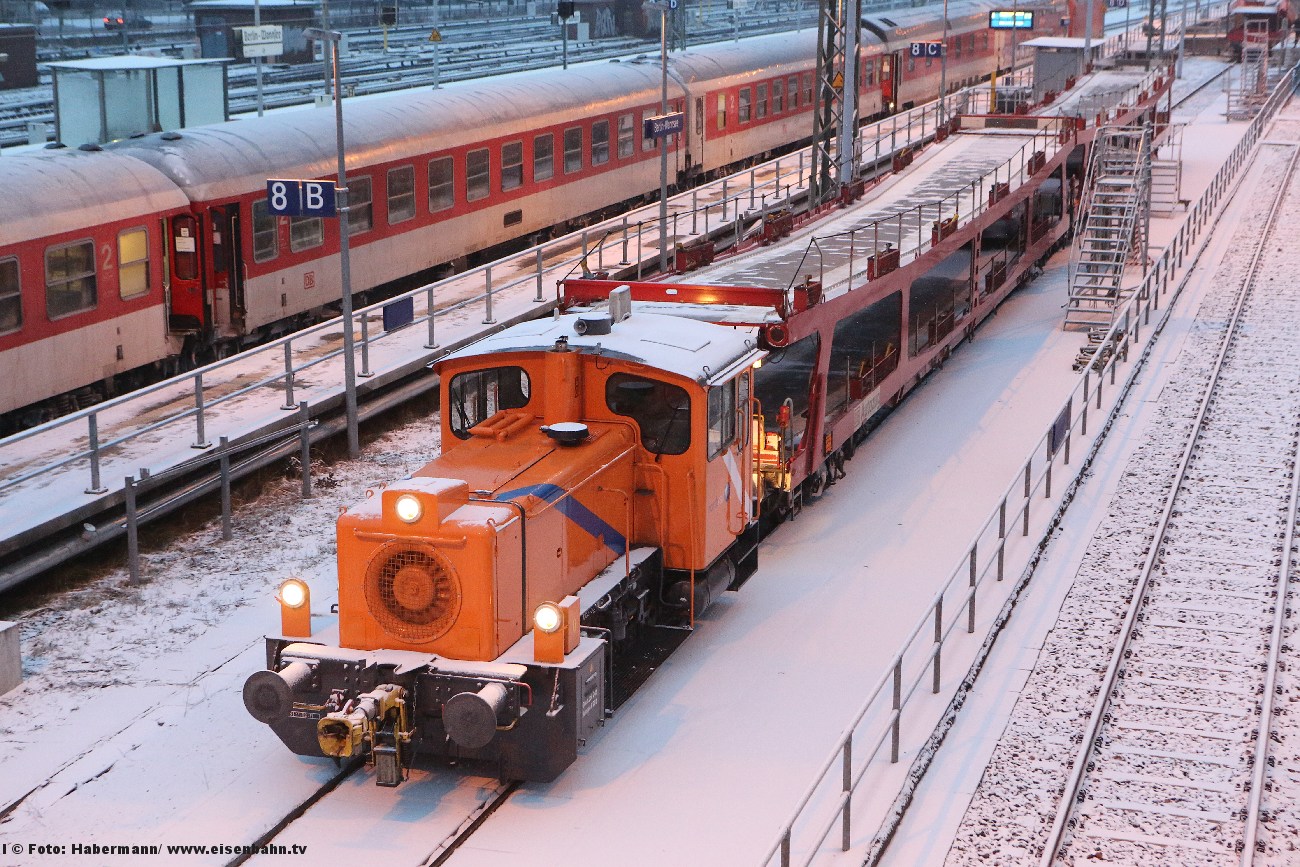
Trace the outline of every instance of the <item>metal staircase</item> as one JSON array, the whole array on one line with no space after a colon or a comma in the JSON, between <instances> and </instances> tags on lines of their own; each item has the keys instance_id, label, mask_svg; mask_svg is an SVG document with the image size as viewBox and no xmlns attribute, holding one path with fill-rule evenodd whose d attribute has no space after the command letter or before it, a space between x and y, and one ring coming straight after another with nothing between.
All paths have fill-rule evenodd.
<instances>
[{"instance_id":1,"label":"metal staircase","mask_svg":"<svg viewBox=\"0 0 1300 867\"><path fill-rule=\"evenodd\" d=\"M1071 254L1069 295L1064 328L1109 325L1115 310L1127 296L1122 285L1125 266L1131 260L1144 263L1151 187L1151 136L1149 127L1103 127L1097 134L1085 183L1085 193L1081 205L1081 224Z\"/></svg>"},{"instance_id":2,"label":"metal staircase","mask_svg":"<svg viewBox=\"0 0 1300 867\"><path fill-rule=\"evenodd\" d=\"M1268 88L1270 49L1268 23L1263 19L1246 20L1243 30L1241 61L1236 83L1229 93L1227 116L1228 120L1240 120L1253 118L1267 100Z\"/></svg>"}]
</instances>

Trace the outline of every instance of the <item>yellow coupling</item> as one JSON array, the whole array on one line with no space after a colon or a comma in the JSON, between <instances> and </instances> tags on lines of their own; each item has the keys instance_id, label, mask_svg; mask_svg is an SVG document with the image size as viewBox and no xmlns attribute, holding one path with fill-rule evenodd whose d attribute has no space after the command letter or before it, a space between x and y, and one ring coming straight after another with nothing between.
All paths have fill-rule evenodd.
<instances>
[{"instance_id":1,"label":"yellow coupling","mask_svg":"<svg viewBox=\"0 0 1300 867\"><path fill-rule=\"evenodd\" d=\"M373 744L373 736L380 723L396 711L401 719L400 728L405 729L405 689L395 684L385 684L349 702L343 709L329 714L317 721L317 731L318 743L324 755L336 758L348 758L360 753L367 742Z\"/></svg>"}]
</instances>

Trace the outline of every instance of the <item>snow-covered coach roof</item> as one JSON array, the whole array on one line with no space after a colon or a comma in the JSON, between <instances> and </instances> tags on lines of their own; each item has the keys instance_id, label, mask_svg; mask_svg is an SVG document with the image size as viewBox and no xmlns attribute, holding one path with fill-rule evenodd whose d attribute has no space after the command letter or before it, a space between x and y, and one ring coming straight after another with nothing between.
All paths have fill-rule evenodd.
<instances>
[{"instance_id":1,"label":"snow-covered coach roof","mask_svg":"<svg viewBox=\"0 0 1300 867\"><path fill-rule=\"evenodd\" d=\"M6 156L0 162L3 193L0 197L0 244L11 244L73 232L85 232L88 226L136 218L145 219L166 211L188 208L188 200L172 181L150 165L128 156L100 151L92 152L62 149Z\"/></svg>"},{"instance_id":2,"label":"snow-covered coach roof","mask_svg":"<svg viewBox=\"0 0 1300 867\"><path fill-rule=\"evenodd\" d=\"M523 129L567 123L591 115L612 113L625 106L658 103L660 91L659 63L643 61L580 64L567 69L538 70L451 84L443 88L345 100L344 107L345 144L350 168L419 157L430 152L517 134ZM109 146L114 151L131 154L157 167L199 201L220 200L264 189L266 180L275 177L327 177L337 172L334 110L317 108L280 112L118 142ZM751 39L737 45L699 47L672 57L670 70L688 83L765 68L778 75L786 65L806 66L813 60L813 34L794 38L789 35Z\"/></svg>"},{"instance_id":3,"label":"snow-covered coach roof","mask_svg":"<svg viewBox=\"0 0 1300 867\"><path fill-rule=\"evenodd\" d=\"M710 382L724 375L730 376L741 367L750 366L763 355L747 332L679 317L637 312L628 318L614 323L609 334L578 334L574 327L581 312L522 323L485 338L448 356L446 360L459 360L510 352L551 351L560 338L566 338L570 350L639 363L702 383Z\"/></svg>"}]
</instances>

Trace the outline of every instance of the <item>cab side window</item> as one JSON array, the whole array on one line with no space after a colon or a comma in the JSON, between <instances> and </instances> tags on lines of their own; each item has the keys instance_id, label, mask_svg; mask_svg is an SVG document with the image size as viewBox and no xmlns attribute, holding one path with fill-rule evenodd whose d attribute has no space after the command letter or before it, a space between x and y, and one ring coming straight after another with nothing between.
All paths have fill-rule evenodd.
<instances>
[{"instance_id":1,"label":"cab side window","mask_svg":"<svg viewBox=\"0 0 1300 867\"><path fill-rule=\"evenodd\" d=\"M690 397L686 390L676 385L630 374L614 374L606 381L606 405L612 413L633 419L639 428L643 447L651 453L674 455L685 453L691 444L691 414Z\"/></svg>"},{"instance_id":2,"label":"cab side window","mask_svg":"<svg viewBox=\"0 0 1300 867\"><path fill-rule=\"evenodd\" d=\"M736 439L736 384L734 380L710 388L708 392L708 459L712 460L728 448Z\"/></svg>"}]
</instances>

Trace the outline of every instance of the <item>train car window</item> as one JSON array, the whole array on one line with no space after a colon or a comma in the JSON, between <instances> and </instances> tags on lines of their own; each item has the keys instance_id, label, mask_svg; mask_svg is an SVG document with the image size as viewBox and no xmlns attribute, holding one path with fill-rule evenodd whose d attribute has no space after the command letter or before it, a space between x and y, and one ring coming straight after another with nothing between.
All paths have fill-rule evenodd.
<instances>
[{"instance_id":1,"label":"train car window","mask_svg":"<svg viewBox=\"0 0 1300 867\"><path fill-rule=\"evenodd\" d=\"M787 82L787 88L789 107L792 111L799 107L799 80L797 76L791 76Z\"/></svg>"},{"instance_id":2,"label":"train car window","mask_svg":"<svg viewBox=\"0 0 1300 867\"><path fill-rule=\"evenodd\" d=\"M348 177L348 211L347 215L349 236L373 229L373 194L371 177Z\"/></svg>"},{"instance_id":3,"label":"train car window","mask_svg":"<svg viewBox=\"0 0 1300 867\"><path fill-rule=\"evenodd\" d=\"M772 82L772 111L774 115L784 112L784 79L777 79Z\"/></svg>"},{"instance_id":4,"label":"train car window","mask_svg":"<svg viewBox=\"0 0 1300 867\"><path fill-rule=\"evenodd\" d=\"M0 334L12 333L21 329L23 323L20 284L20 275L17 257L0 258Z\"/></svg>"},{"instance_id":5,"label":"train car window","mask_svg":"<svg viewBox=\"0 0 1300 867\"><path fill-rule=\"evenodd\" d=\"M756 85L755 113L756 119L762 119L766 117L768 112L768 85L764 83Z\"/></svg>"},{"instance_id":6,"label":"train car window","mask_svg":"<svg viewBox=\"0 0 1300 867\"><path fill-rule=\"evenodd\" d=\"M989 36L987 31L981 33L981 49L988 52L989 46ZM972 33L972 47L973 45L974 36Z\"/></svg>"},{"instance_id":7,"label":"train car window","mask_svg":"<svg viewBox=\"0 0 1300 867\"><path fill-rule=\"evenodd\" d=\"M909 55L907 62L907 72L914 72L916 64L916 58Z\"/></svg>"},{"instance_id":8,"label":"train car window","mask_svg":"<svg viewBox=\"0 0 1300 867\"><path fill-rule=\"evenodd\" d=\"M324 241L322 217L291 217L290 222L290 248L292 252L299 252L321 246Z\"/></svg>"},{"instance_id":9,"label":"train car window","mask_svg":"<svg viewBox=\"0 0 1300 867\"><path fill-rule=\"evenodd\" d=\"M452 157L446 156L431 160L429 164L429 208L431 213L451 208L454 204L454 177Z\"/></svg>"},{"instance_id":10,"label":"train car window","mask_svg":"<svg viewBox=\"0 0 1300 867\"><path fill-rule=\"evenodd\" d=\"M409 165L388 170L387 176L387 205L388 221L390 225L412 219L416 213L415 185L414 166Z\"/></svg>"},{"instance_id":11,"label":"train car window","mask_svg":"<svg viewBox=\"0 0 1300 867\"><path fill-rule=\"evenodd\" d=\"M564 130L564 171L567 175L581 170L583 166L582 155L582 145L583 137L581 128L576 127Z\"/></svg>"},{"instance_id":12,"label":"train car window","mask_svg":"<svg viewBox=\"0 0 1300 867\"><path fill-rule=\"evenodd\" d=\"M466 155L466 201L473 201L485 198L490 194L490 162L488 148L469 151Z\"/></svg>"},{"instance_id":13,"label":"train car window","mask_svg":"<svg viewBox=\"0 0 1300 867\"><path fill-rule=\"evenodd\" d=\"M148 234L146 228L134 228L119 233L117 243L119 290L121 299L130 299L148 293L150 288L149 271L149 255Z\"/></svg>"},{"instance_id":14,"label":"train car window","mask_svg":"<svg viewBox=\"0 0 1300 867\"><path fill-rule=\"evenodd\" d=\"M813 106L813 83L814 79L813 74L810 72L803 74L803 103L808 106Z\"/></svg>"},{"instance_id":15,"label":"train car window","mask_svg":"<svg viewBox=\"0 0 1300 867\"><path fill-rule=\"evenodd\" d=\"M553 134L548 133L534 137L533 154L533 182L538 182L550 179L554 176L554 143Z\"/></svg>"},{"instance_id":16,"label":"train car window","mask_svg":"<svg viewBox=\"0 0 1300 867\"><path fill-rule=\"evenodd\" d=\"M727 121L727 98L725 92L718 94L717 109L717 119L716 123L718 131L726 129Z\"/></svg>"},{"instance_id":17,"label":"train car window","mask_svg":"<svg viewBox=\"0 0 1300 867\"><path fill-rule=\"evenodd\" d=\"M606 399L609 410L615 414L631 418L639 426L642 446L651 453L673 455L686 453L691 441L691 414L690 397L684 388L668 383L629 374L612 374L606 382Z\"/></svg>"},{"instance_id":18,"label":"train car window","mask_svg":"<svg viewBox=\"0 0 1300 867\"><path fill-rule=\"evenodd\" d=\"M710 388L708 392L708 459L712 460L720 454L736 440L736 385L735 380Z\"/></svg>"},{"instance_id":19,"label":"train car window","mask_svg":"<svg viewBox=\"0 0 1300 867\"><path fill-rule=\"evenodd\" d=\"M277 218L269 212L268 202L263 200L253 202L252 209L252 225L254 261L259 263L277 258L279 250L279 234L277 230Z\"/></svg>"},{"instance_id":20,"label":"train car window","mask_svg":"<svg viewBox=\"0 0 1300 867\"><path fill-rule=\"evenodd\" d=\"M459 439L470 439L470 429L501 410L526 407L529 402L531 389L528 374L519 366L502 366L457 374L452 378L448 393L451 431Z\"/></svg>"},{"instance_id":21,"label":"train car window","mask_svg":"<svg viewBox=\"0 0 1300 867\"><path fill-rule=\"evenodd\" d=\"M591 162L592 166L608 163L610 150L610 125L608 120L594 122L592 127Z\"/></svg>"},{"instance_id":22,"label":"train car window","mask_svg":"<svg viewBox=\"0 0 1300 867\"><path fill-rule=\"evenodd\" d=\"M96 265L94 241L86 240L49 248L45 252L46 307L48 318L55 319L94 308L97 304Z\"/></svg>"},{"instance_id":23,"label":"train car window","mask_svg":"<svg viewBox=\"0 0 1300 867\"><path fill-rule=\"evenodd\" d=\"M620 159L628 158L634 154L635 149L633 124L634 116L630 113L618 116L618 148L617 152Z\"/></svg>"},{"instance_id":24,"label":"train car window","mask_svg":"<svg viewBox=\"0 0 1300 867\"><path fill-rule=\"evenodd\" d=\"M515 189L523 185L523 145L522 141L503 143L501 153L501 187L503 191Z\"/></svg>"},{"instance_id":25,"label":"train car window","mask_svg":"<svg viewBox=\"0 0 1300 867\"><path fill-rule=\"evenodd\" d=\"M875 85L875 75L876 65L874 59L869 59L863 64L865 86Z\"/></svg>"},{"instance_id":26,"label":"train car window","mask_svg":"<svg viewBox=\"0 0 1300 867\"><path fill-rule=\"evenodd\" d=\"M959 34L953 41L955 49L956 56L960 57L962 54L962 39Z\"/></svg>"},{"instance_id":27,"label":"train car window","mask_svg":"<svg viewBox=\"0 0 1300 867\"><path fill-rule=\"evenodd\" d=\"M738 103L738 122L742 124L748 122L751 117L751 91L749 87L744 87L739 90Z\"/></svg>"}]
</instances>

